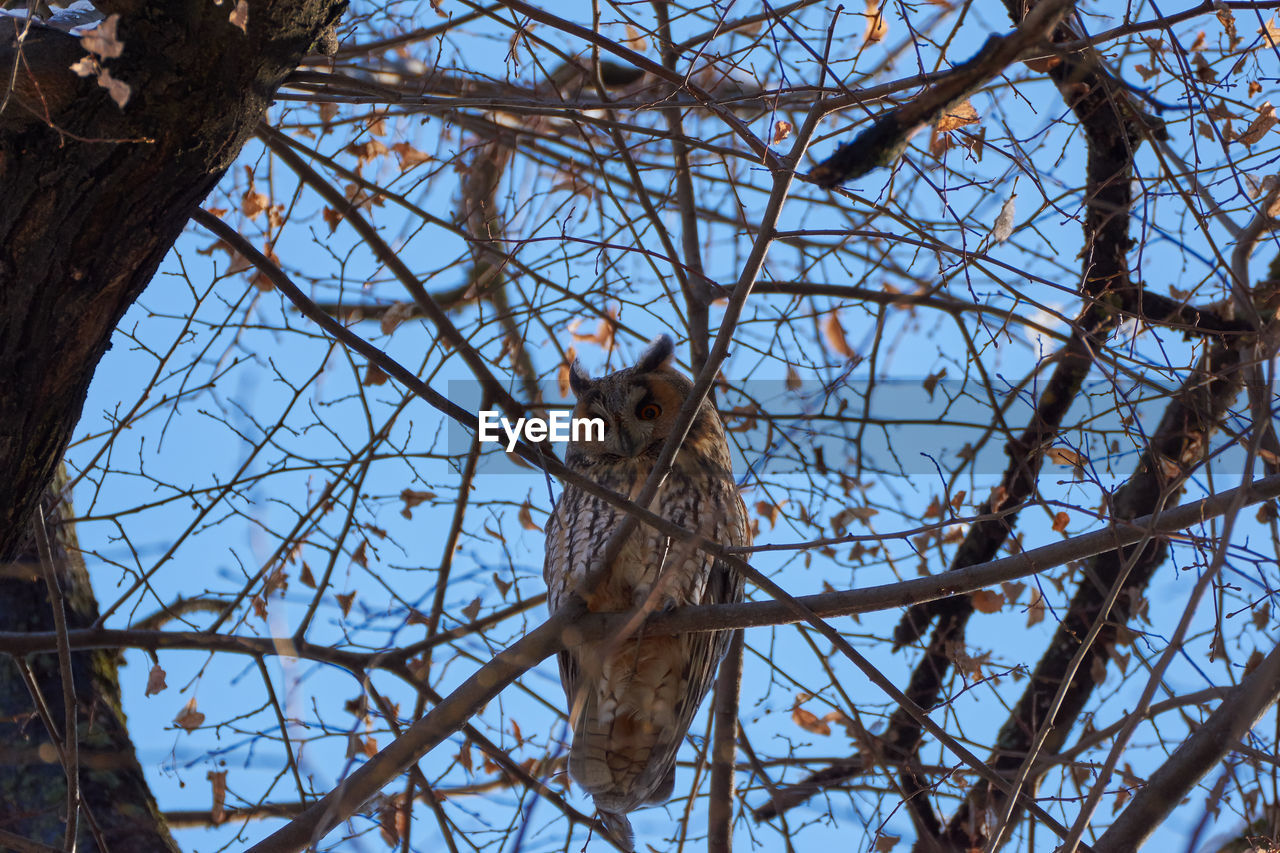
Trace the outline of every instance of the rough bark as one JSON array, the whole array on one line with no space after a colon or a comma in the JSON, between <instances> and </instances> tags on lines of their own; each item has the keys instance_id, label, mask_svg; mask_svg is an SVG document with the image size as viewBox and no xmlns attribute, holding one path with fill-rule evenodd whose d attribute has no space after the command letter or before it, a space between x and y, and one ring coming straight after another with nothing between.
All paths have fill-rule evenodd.
<instances>
[{"instance_id":1,"label":"rough bark","mask_svg":"<svg viewBox=\"0 0 1280 853\"><path fill-rule=\"evenodd\" d=\"M265 112L277 87L344 10L344 0L252 2L245 31L229 21L230 4L114 2L98 2L104 12L117 15L122 54L101 64L133 91L122 108L91 77L79 78L68 68L87 54L79 38L36 25L19 41L20 22L0 18L0 79L16 81L0 115L0 444L0 563L16 567L0 575L0 631L53 631L52 604L32 552L25 547L34 509L49 483L81 412L88 385L117 323L150 280L192 212L224 174ZM82 755L78 777L91 820L81 820L81 850L98 851L102 840L113 851L174 849L145 786L124 726L112 654L76 652L71 660ZM14 657L1 657L0 667L0 827L45 844L62 846L67 776L57 758L48 763L50 738ZM98 617L97 608L82 564L64 559L60 576L68 628L87 627ZM63 690L56 655L28 659L52 721L62 725ZM67 554L75 555L72 527L63 525L52 533Z\"/></svg>"}]
</instances>

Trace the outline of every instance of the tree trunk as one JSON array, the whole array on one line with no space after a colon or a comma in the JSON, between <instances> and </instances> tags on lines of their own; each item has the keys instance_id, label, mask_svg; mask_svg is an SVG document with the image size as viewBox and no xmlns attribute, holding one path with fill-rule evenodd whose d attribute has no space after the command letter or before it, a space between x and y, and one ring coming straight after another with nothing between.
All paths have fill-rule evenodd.
<instances>
[{"instance_id":1,"label":"tree trunk","mask_svg":"<svg viewBox=\"0 0 1280 853\"><path fill-rule=\"evenodd\" d=\"M144 3L139 0L99 0L97 7L114 18L121 54L100 64L132 91L120 107L93 76L79 78L69 67L87 56L82 40L50 27L34 26L19 40L24 21L0 17L0 80L16 82L0 113L0 459L0 561L16 568L0 574L0 630L49 631L55 623L40 562L28 538L34 509L48 486L79 416L93 372L120 318L145 287L196 207L220 180L266 111L279 84L344 11L344 0L253 0L244 30L228 18L235 3ZM81 820L81 850L97 850L92 823L113 851L173 849L173 843L158 817L125 732L112 652L72 655L82 754L79 777L91 820ZM0 760L0 829L49 845L63 844L66 779L16 659L0 660L0 751L14 759ZM68 627L86 627L97 618L97 608L82 563L64 558L59 572ZM53 723L61 727L62 687L56 655L35 656L29 663ZM76 554L72 527L51 525L50 535L71 557Z\"/></svg>"}]
</instances>

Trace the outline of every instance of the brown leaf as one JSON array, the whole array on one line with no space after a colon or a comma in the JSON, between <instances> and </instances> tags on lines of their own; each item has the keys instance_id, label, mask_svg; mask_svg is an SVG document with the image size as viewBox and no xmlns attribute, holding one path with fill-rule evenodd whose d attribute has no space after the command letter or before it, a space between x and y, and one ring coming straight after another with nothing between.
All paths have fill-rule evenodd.
<instances>
[{"instance_id":1,"label":"brown leaf","mask_svg":"<svg viewBox=\"0 0 1280 853\"><path fill-rule=\"evenodd\" d=\"M462 615L469 621L474 621L477 617L480 611L482 604L482 598L477 597L462 609Z\"/></svg>"},{"instance_id":2,"label":"brown leaf","mask_svg":"<svg viewBox=\"0 0 1280 853\"><path fill-rule=\"evenodd\" d=\"M372 386L380 386L386 383L389 377L379 366L371 362L367 365L365 375L362 381L362 385L367 387Z\"/></svg>"},{"instance_id":3,"label":"brown leaf","mask_svg":"<svg viewBox=\"0 0 1280 853\"><path fill-rule=\"evenodd\" d=\"M889 29L888 24L884 17L882 8L877 0L866 0L866 12L867 24L864 39L867 43L877 43L887 36Z\"/></svg>"},{"instance_id":4,"label":"brown leaf","mask_svg":"<svg viewBox=\"0 0 1280 853\"><path fill-rule=\"evenodd\" d=\"M1262 630L1266 628L1270 621L1270 604L1265 602L1254 608L1251 617L1254 625L1258 630Z\"/></svg>"},{"instance_id":5,"label":"brown leaf","mask_svg":"<svg viewBox=\"0 0 1280 853\"><path fill-rule=\"evenodd\" d=\"M313 574L308 564L304 560L299 575L299 582L315 590L316 582Z\"/></svg>"},{"instance_id":6,"label":"brown leaf","mask_svg":"<svg viewBox=\"0 0 1280 853\"><path fill-rule=\"evenodd\" d=\"M1264 660L1264 655L1260 650L1254 649L1247 660L1244 667L1243 673L1246 677L1253 672Z\"/></svg>"},{"instance_id":7,"label":"brown leaf","mask_svg":"<svg viewBox=\"0 0 1280 853\"><path fill-rule=\"evenodd\" d=\"M1024 63L1028 68L1039 73L1046 73L1061 63L1061 59L1056 56L1051 56L1025 60Z\"/></svg>"},{"instance_id":8,"label":"brown leaf","mask_svg":"<svg viewBox=\"0 0 1280 853\"><path fill-rule=\"evenodd\" d=\"M409 826L409 810L406 806L406 799L403 793L383 798L377 812L381 836L388 847L399 847L402 839Z\"/></svg>"},{"instance_id":9,"label":"brown leaf","mask_svg":"<svg viewBox=\"0 0 1280 853\"><path fill-rule=\"evenodd\" d=\"M967 98L947 108L939 118L936 124L937 130L941 132L949 132L980 121L980 116Z\"/></svg>"},{"instance_id":10,"label":"brown leaf","mask_svg":"<svg viewBox=\"0 0 1280 853\"><path fill-rule=\"evenodd\" d=\"M947 375L947 368L943 367L939 372L930 375L925 378L922 383L922 387L929 395L932 401L938 382Z\"/></svg>"},{"instance_id":11,"label":"brown leaf","mask_svg":"<svg viewBox=\"0 0 1280 853\"><path fill-rule=\"evenodd\" d=\"M329 233L332 234L336 229L338 225L343 219L343 215L339 212L325 205L322 211L322 216L324 220L329 227Z\"/></svg>"},{"instance_id":12,"label":"brown leaf","mask_svg":"<svg viewBox=\"0 0 1280 853\"><path fill-rule=\"evenodd\" d=\"M465 768L470 773L473 769L473 762L471 754L471 741L465 738L459 752L454 759Z\"/></svg>"},{"instance_id":13,"label":"brown leaf","mask_svg":"<svg viewBox=\"0 0 1280 853\"><path fill-rule=\"evenodd\" d=\"M517 742L517 747L523 747L524 741L519 724L513 719L511 722L511 730Z\"/></svg>"},{"instance_id":14,"label":"brown leaf","mask_svg":"<svg viewBox=\"0 0 1280 853\"><path fill-rule=\"evenodd\" d=\"M780 143L789 137L793 130L793 124L784 120L779 120L775 122L771 144L776 145Z\"/></svg>"},{"instance_id":15,"label":"brown leaf","mask_svg":"<svg viewBox=\"0 0 1280 853\"><path fill-rule=\"evenodd\" d=\"M225 808L226 784L227 771L208 771L206 775L207 780L211 782L212 796L211 821L216 825L220 824L226 819Z\"/></svg>"},{"instance_id":16,"label":"brown leaf","mask_svg":"<svg viewBox=\"0 0 1280 853\"><path fill-rule=\"evenodd\" d=\"M1062 447L1050 447L1046 454L1051 461L1060 465L1080 468L1087 461L1085 457L1070 448Z\"/></svg>"},{"instance_id":17,"label":"brown leaf","mask_svg":"<svg viewBox=\"0 0 1280 853\"><path fill-rule=\"evenodd\" d=\"M625 27L626 33L626 43L634 51L641 52L647 49L648 45L647 39L629 22Z\"/></svg>"},{"instance_id":18,"label":"brown leaf","mask_svg":"<svg viewBox=\"0 0 1280 853\"><path fill-rule=\"evenodd\" d=\"M492 579L495 585L498 589L503 599L505 600L508 592L513 585L513 582L502 579L495 571L492 575Z\"/></svg>"},{"instance_id":19,"label":"brown leaf","mask_svg":"<svg viewBox=\"0 0 1280 853\"><path fill-rule=\"evenodd\" d=\"M522 528L528 530L532 530L541 532L543 528L534 522L531 515L531 503L526 499L519 509L518 516L518 520Z\"/></svg>"},{"instance_id":20,"label":"brown leaf","mask_svg":"<svg viewBox=\"0 0 1280 853\"><path fill-rule=\"evenodd\" d=\"M1269 48L1273 48L1280 47L1280 26L1277 26L1274 15L1272 15L1263 26L1255 31L1262 36L1264 45Z\"/></svg>"},{"instance_id":21,"label":"brown leaf","mask_svg":"<svg viewBox=\"0 0 1280 853\"><path fill-rule=\"evenodd\" d=\"M167 688L166 677L166 672L161 668L159 664L154 664L150 670L148 676L147 684L144 695L149 696L160 693Z\"/></svg>"},{"instance_id":22,"label":"brown leaf","mask_svg":"<svg viewBox=\"0 0 1280 853\"><path fill-rule=\"evenodd\" d=\"M256 192L251 182L249 189L242 195L241 208L242 212L251 219L255 219L269 208L270 202L269 198L264 194Z\"/></svg>"},{"instance_id":23,"label":"brown leaf","mask_svg":"<svg viewBox=\"0 0 1280 853\"><path fill-rule=\"evenodd\" d=\"M205 719L205 715L197 710L196 700L193 696L186 704L178 715L174 718L174 722L189 733L193 731L202 725Z\"/></svg>"},{"instance_id":24,"label":"brown leaf","mask_svg":"<svg viewBox=\"0 0 1280 853\"><path fill-rule=\"evenodd\" d=\"M798 390L802 385L802 381L798 373L788 364L786 375L785 386L788 390Z\"/></svg>"},{"instance_id":25,"label":"brown leaf","mask_svg":"<svg viewBox=\"0 0 1280 853\"><path fill-rule=\"evenodd\" d=\"M1026 584L1019 582L1010 582L1006 581L1001 583L1001 588L1005 597L1007 602L1012 603L1016 602L1026 588Z\"/></svg>"},{"instance_id":26,"label":"brown leaf","mask_svg":"<svg viewBox=\"0 0 1280 853\"><path fill-rule=\"evenodd\" d=\"M391 145L390 149L399 158L401 171L406 171L416 166L434 159L430 154L420 151L405 141Z\"/></svg>"},{"instance_id":27,"label":"brown leaf","mask_svg":"<svg viewBox=\"0 0 1280 853\"><path fill-rule=\"evenodd\" d=\"M380 329L383 334L389 335L404 322L412 317L416 306L412 303L404 302L397 302L384 311L380 319Z\"/></svg>"},{"instance_id":28,"label":"brown leaf","mask_svg":"<svg viewBox=\"0 0 1280 853\"><path fill-rule=\"evenodd\" d=\"M113 13L103 20L94 29L83 32L80 37L81 45L87 50L101 58L115 58L121 56L123 51L123 44L117 37L117 28L121 15Z\"/></svg>"},{"instance_id":29,"label":"brown leaf","mask_svg":"<svg viewBox=\"0 0 1280 853\"><path fill-rule=\"evenodd\" d=\"M1052 526L1052 530L1055 532L1061 532L1065 531L1069 523L1069 515L1064 511L1060 511L1055 514Z\"/></svg>"},{"instance_id":30,"label":"brown leaf","mask_svg":"<svg viewBox=\"0 0 1280 853\"><path fill-rule=\"evenodd\" d=\"M360 543L356 548L352 555L352 561L364 568L368 568L368 560L367 551L369 543L367 539L362 539Z\"/></svg>"},{"instance_id":31,"label":"brown leaf","mask_svg":"<svg viewBox=\"0 0 1280 853\"><path fill-rule=\"evenodd\" d=\"M335 594L341 610L344 617L348 616L357 593L354 591L344 594Z\"/></svg>"},{"instance_id":32,"label":"brown leaf","mask_svg":"<svg viewBox=\"0 0 1280 853\"><path fill-rule=\"evenodd\" d=\"M248 5L246 0L238 0L234 8L229 15L229 22L238 28L243 32L247 33L247 24L249 12Z\"/></svg>"},{"instance_id":33,"label":"brown leaf","mask_svg":"<svg viewBox=\"0 0 1280 853\"><path fill-rule=\"evenodd\" d=\"M1276 111L1268 100L1257 108L1258 115L1248 127L1238 135L1236 141L1251 146L1262 139L1277 123Z\"/></svg>"},{"instance_id":34,"label":"brown leaf","mask_svg":"<svg viewBox=\"0 0 1280 853\"><path fill-rule=\"evenodd\" d=\"M900 836L895 836L882 833L878 833L873 847L874 853L890 853L900 840Z\"/></svg>"},{"instance_id":35,"label":"brown leaf","mask_svg":"<svg viewBox=\"0 0 1280 853\"><path fill-rule=\"evenodd\" d=\"M770 521L771 529L775 526L782 507L780 504L764 501L760 501L755 504L756 512L762 517L766 518Z\"/></svg>"},{"instance_id":36,"label":"brown leaf","mask_svg":"<svg viewBox=\"0 0 1280 853\"><path fill-rule=\"evenodd\" d=\"M828 736L832 733L829 724L823 721L811 712L797 706L792 711L792 720L803 729L811 733Z\"/></svg>"},{"instance_id":37,"label":"brown leaf","mask_svg":"<svg viewBox=\"0 0 1280 853\"><path fill-rule=\"evenodd\" d=\"M1028 615L1026 626L1029 628L1045 619L1046 606L1038 589L1032 588L1032 600L1027 609Z\"/></svg>"},{"instance_id":38,"label":"brown leaf","mask_svg":"<svg viewBox=\"0 0 1280 853\"><path fill-rule=\"evenodd\" d=\"M828 347L837 354L849 359L855 359L857 355L847 342L845 331L840 321L838 309L831 312L823 323L822 328L823 335Z\"/></svg>"},{"instance_id":39,"label":"brown leaf","mask_svg":"<svg viewBox=\"0 0 1280 853\"><path fill-rule=\"evenodd\" d=\"M436 498L436 493L428 491L418 491L406 488L400 494L400 498L404 504L400 514L406 518L412 518L411 509L426 501Z\"/></svg>"},{"instance_id":40,"label":"brown leaf","mask_svg":"<svg viewBox=\"0 0 1280 853\"><path fill-rule=\"evenodd\" d=\"M973 592L970 597L975 610L981 613L989 614L999 612L1005 604L1005 598L1002 594L983 589Z\"/></svg>"},{"instance_id":41,"label":"brown leaf","mask_svg":"<svg viewBox=\"0 0 1280 853\"><path fill-rule=\"evenodd\" d=\"M108 70L104 68L98 73L97 82L100 87L106 89L108 94L118 107L123 108L131 96L131 87L122 81L113 78Z\"/></svg>"},{"instance_id":42,"label":"brown leaf","mask_svg":"<svg viewBox=\"0 0 1280 853\"><path fill-rule=\"evenodd\" d=\"M1101 684L1105 682L1106 678L1106 666L1101 655L1095 655L1091 664L1090 669L1091 677L1095 684Z\"/></svg>"},{"instance_id":43,"label":"brown leaf","mask_svg":"<svg viewBox=\"0 0 1280 853\"><path fill-rule=\"evenodd\" d=\"M933 496L923 515L924 518L940 518L943 512L940 500L937 496Z\"/></svg>"}]
</instances>

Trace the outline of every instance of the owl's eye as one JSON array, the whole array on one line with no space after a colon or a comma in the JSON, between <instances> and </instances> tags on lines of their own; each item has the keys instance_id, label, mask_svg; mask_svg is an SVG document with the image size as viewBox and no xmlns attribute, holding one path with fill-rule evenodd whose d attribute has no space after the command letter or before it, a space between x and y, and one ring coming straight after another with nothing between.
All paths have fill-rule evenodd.
<instances>
[{"instance_id":1,"label":"owl's eye","mask_svg":"<svg viewBox=\"0 0 1280 853\"><path fill-rule=\"evenodd\" d=\"M661 415L662 411L661 407L655 403L642 403L636 410L636 415L642 420L653 420L657 418Z\"/></svg>"}]
</instances>

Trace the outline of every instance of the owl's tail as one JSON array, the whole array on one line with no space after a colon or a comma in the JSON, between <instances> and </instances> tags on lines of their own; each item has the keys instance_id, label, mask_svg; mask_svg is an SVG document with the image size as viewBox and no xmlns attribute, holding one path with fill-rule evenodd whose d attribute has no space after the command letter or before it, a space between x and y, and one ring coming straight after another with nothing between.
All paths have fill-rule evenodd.
<instances>
[{"instance_id":1,"label":"owl's tail","mask_svg":"<svg viewBox=\"0 0 1280 853\"><path fill-rule=\"evenodd\" d=\"M634 833L630 823L625 813L597 810L602 822L612 837L628 851L634 851Z\"/></svg>"}]
</instances>

